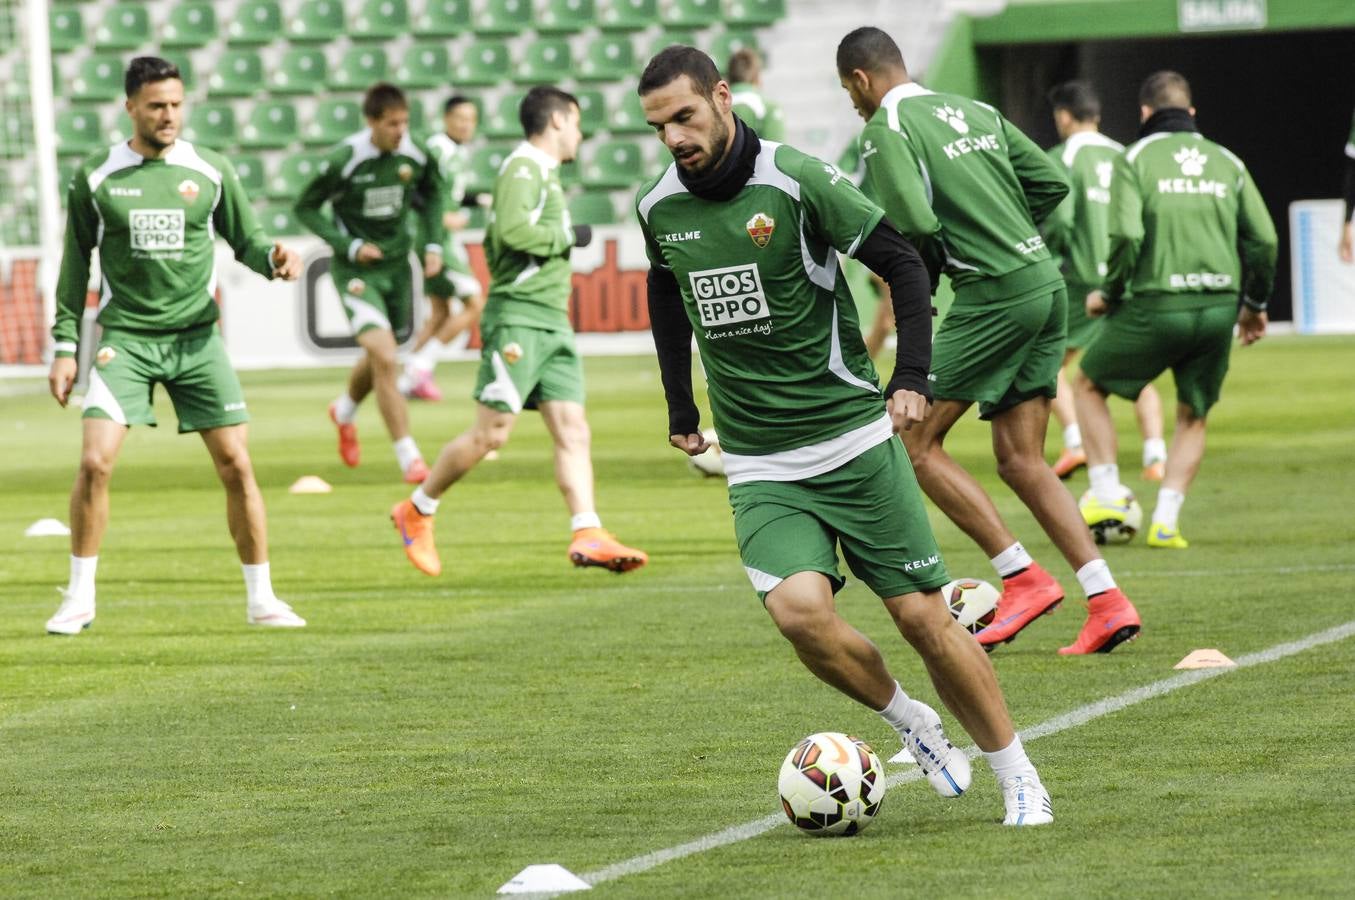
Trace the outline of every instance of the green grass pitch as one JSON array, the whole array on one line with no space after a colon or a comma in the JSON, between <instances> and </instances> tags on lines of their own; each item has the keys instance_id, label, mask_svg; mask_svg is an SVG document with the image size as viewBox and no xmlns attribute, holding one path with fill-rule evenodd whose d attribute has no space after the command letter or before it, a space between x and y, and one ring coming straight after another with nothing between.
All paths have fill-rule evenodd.
<instances>
[{"instance_id":1,"label":"green grass pitch","mask_svg":"<svg viewBox=\"0 0 1355 900\"><path fill-rule=\"evenodd\" d=\"M38 380L0 384L0 896L214 896L487 897L528 863L556 862L582 874L776 812L776 769L792 743L813 730L852 731L892 756L898 745L881 720L812 679L765 617L739 565L722 482L696 478L666 443L661 391L652 358L612 358L587 361L600 512L609 528L652 554L649 568L623 576L569 566L567 523L541 422L527 413L503 454L447 493L437 524L445 574L431 580L407 565L386 514L406 492L372 403L361 411L364 465L348 471L338 461L324 407L341 386L339 370L245 373L253 457L268 505L275 586L311 624L297 633L247 628L239 568L225 528L223 495L198 437L174 435L174 414L160 397L160 429L133 429L113 479L112 522L100 557L98 621L78 639L42 634L68 573L65 539L22 537L38 517L67 518L67 495L78 459L78 412L58 410ZM1027 831L1000 828L1001 798L985 764L964 799L943 802L918 780L892 788L873 827L853 839L810 839L785 828L598 885L596 897L1031 897L1340 896L1354 880L1355 641L1344 641L1210 680L1028 744L1055 801L1056 825ZM1083 619L1074 577L993 470L986 428L971 416L956 431L951 448L987 485L1018 535L1070 591L1068 603L992 656L1019 728L1165 677L1189 650L1209 646L1235 657L1355 619L1355 410L1355 339L1276 337L1235 353L1203 469L1181 516L1190 551L1108 548L1111 567L1146 618L1143 637L1105 657L1058 658ZM921 667L870 594L854 582L839 597L846 616L879 643L905 688L935 704ZM413 408L414 433L429 456L471 420L470 364L450 364L438 372L447 401ZM953 574L994 578L983 555L942 517L932 516ZM1115 403L1125 474L1150 513L1155 491L1140 482L1128 403ZM287 486L306 473L333 483L331 495L289 495Z\"/></svg>"}]
</instances>

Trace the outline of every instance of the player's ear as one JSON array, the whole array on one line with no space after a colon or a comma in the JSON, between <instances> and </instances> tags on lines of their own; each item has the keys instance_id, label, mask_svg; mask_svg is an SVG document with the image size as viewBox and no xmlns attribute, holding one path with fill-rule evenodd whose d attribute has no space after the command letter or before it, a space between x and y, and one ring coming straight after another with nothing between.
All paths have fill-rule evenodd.
<instances>
[{"instance_id":1,"label":"player's ear","mask_svg":"<svg viewBox=\"0 0 1355 900\"><path fill-rule=\"evenodd\" d=\"M712 94L712 98L713 104L716 110L723 115L729 112L732 108L732 92L727 82L723 80L717 82Z\"/></svg>"}]
</instances>

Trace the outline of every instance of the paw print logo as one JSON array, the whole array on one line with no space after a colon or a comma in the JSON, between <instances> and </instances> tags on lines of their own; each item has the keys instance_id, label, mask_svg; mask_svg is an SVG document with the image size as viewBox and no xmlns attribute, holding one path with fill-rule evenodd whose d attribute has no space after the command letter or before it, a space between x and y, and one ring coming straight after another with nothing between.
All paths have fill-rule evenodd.
<instances>
[{"instance_id":1,"label":"paw print logo","mask_svg":"<svg viewBox=\"0 0 1355 900\"><path fill-rule=\"evenodd\" d=\"M1095 171L1100 187L1107 189L1111 186L1113 170L1113 163L1109 161L1104 161L1096 164Z\"/></svg>"},{"instance_id":2,"label":"paw print logo","mask_svg":"<svg viewBox=\"0 0 1355 900\"><path fill-rule=\"evenodd\" d=\"M1200 153L1198 149L1192 147L1179 150L1172 158L1180 165L1183 176L1197 177L1203 174L1204 165L1208 157Z\"/></svg>"},{"instance_id":3,"label":"paw print logo","mask_svg":"<svg viewBox=\"0 0 1355 900\"><path fill-rule=\"evenodd\" d=\"M954 109L947 104L934 110L934 113L938 119L948 124L956 131L961 134L966 134L969 130L969 126L965 120L964 111Z\"/></svg>"}]
</instances>

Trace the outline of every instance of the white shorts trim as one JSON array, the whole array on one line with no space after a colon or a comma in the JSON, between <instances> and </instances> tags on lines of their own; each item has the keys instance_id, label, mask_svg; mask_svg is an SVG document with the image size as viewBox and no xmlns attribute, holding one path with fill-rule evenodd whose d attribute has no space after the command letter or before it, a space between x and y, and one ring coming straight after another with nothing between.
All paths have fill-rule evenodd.
<instances>
[{"instance_id":1,"label":"white shorts trim","mask_svg":"<svg viewBox=\"0 0 1355 900\"><path fill-rule=\"evenodd\" d=\"M722 446L722 453L730 485L754 481L798 481L828 472L840 467L856 457L893 437L892 421L887 413L878 419L832 439L804 447L760 456L742 455L732 453Z\"/></svg>"}]
</instances>

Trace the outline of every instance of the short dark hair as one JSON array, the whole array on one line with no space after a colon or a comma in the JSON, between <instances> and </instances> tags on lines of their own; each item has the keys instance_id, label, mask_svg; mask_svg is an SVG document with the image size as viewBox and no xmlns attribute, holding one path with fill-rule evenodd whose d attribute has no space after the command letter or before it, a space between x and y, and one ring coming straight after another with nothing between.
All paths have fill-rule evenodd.
<instances>
[{"instance_id":1,"label":"short dark hair","mask_svg":"<svg viewBox=\"0 0 1355 900\"><path fill-rule=\"evenodd\" d=\"M1048 93L1047 98L1052 108L1056 111L1061 109L1067 111L1077 122L1090 122L1098 120L1101 114L1100 100L1092 86L1087 81L1073 80L1054 86Z\"/></svg>"},{"instance_id":2,"label":"short dark hair","mask_svg":"<svg viewBox=\"0 0 1355 900\"><path fill-rule=\"evenodd\" d=\"M519 119L526 137L542 134L550 124L551 116L557 112L567 114L571 108L579 108L579 102L574 95L553 86L538 85L531 88L521 101L519 108Z\"/></svg>"},{"instance_id":3,"label":"short dark hair","mask_svg":"<svg viewBox=\"0 0 1355 900\"><path fill-rule=\"evenodd\" d=\"M877 27L863 26L848 33L839 43L836 54L836 63L839 75L846 75L857 69L868 72L877 71L884 68L896 68L907 71L900 48L887 33Z\"/></svg>"},{"instance_id":4,"label":"short dark hair","mask_svg":"<svg viewBox=\"0 0 1355 900\"><path fill-rule=\"evenodd\" d=\"M688 76L699 94L710 99L721 78L718 69L709 55L694 47L674 44L665 48L652 58L642 73L637 90L638 95L642 96L667 85L683 75Z\"/></svg>"},{"instance_id":5,"label":"short dark hair","mask_svg":"<svg viewBox=\"0 0 1355 900\"><path fill-rule=\"evenodd\" d=\"M385 82L379 82L368 88L363 101L362 110L365 117L375 120L383 117L386 112L395 109L408 109L408 103L404 94L398 86Z\"/></svg>"},{"instance_id":6,"label":"short dark hair","mask_svg":"<svg viewBox=\"0 0 1355 900\"><path fill-rule=\"evenodd\" d=\"M1139 92L1139 103L1154 110L1169 108L1189 109L1192 105L1191 91L1187 80L1177 72L1165 70L1152 73L1143 83Z\"/></svg>"},{"instance_id":7,"label":"short dark hair","mask_svg":"<svg viewBox=\"0 0 1355 900\"><path fill-rule=\"evenodd\" d=\"M475 105L473 100L469 97L461 94L457 94L450 97L445 103L443 109L444 114L450 113L454 109L460 105L469 104Z\"/></svg>"},{"instance_id":8,"label":"short dark hair","mask_svg":"<svg viewBox=\"0 0 1355 900\"><path fill-rule=\"evenodd\" d=\"M124 83L126 96L130 98L145 84L171 79L182 79L180 71L176 64L162 58L150 56L141 56L131 60L125 74Z\"/></svg>"},{"instance_id":9,"label":"short dark hair","mask_svg":"<svg viewBox=\"0 0 1355 900\"><path fill-rule=\"evenodd\" d=\"M761 56L754 48L744 47L734 52L729 59L726 73L731 84L740 83L750 83L760 75L762 64Z\"/></svg>"}]
</instances>

